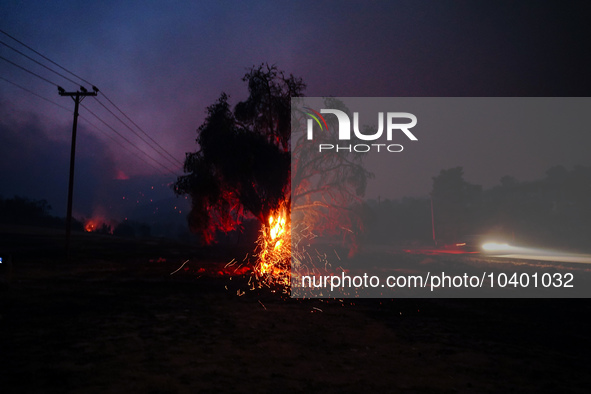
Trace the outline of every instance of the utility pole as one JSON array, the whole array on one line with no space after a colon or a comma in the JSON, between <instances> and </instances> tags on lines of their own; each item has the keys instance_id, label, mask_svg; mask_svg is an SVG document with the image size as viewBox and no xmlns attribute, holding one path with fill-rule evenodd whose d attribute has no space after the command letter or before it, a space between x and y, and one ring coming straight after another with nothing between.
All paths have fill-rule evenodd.
<instances>
[{"instance_id":1,"label":"utility pole","mask_svg":"<svg viewBox=\"0 0 591 394\"><path fill-rule=\"evenodd\" d=\"M432 235L433 241L435 246L437 246L437 243L435 231L434 213L433 204L433 196L432 194L430 195L431 209L432 228Z\"/></svg>"},{"instance_id":2,"label":"utility pole","mask_svg":"<svg viewBox=\"0 0 591 394\"><path fill-rule=\"evenodd\" d=\"M89 92L88 90L81 86L79 91L73 92L66 92L62 87L58 86L58 91L60 96L71 96L75 103L72 134L70 163L69 180L66 226L66 252L69 259L70 253L70 245L72 216L73 193L75 158L76 135L77 127L77 121L79 113L79 104L86 96L96 96L99 90L94 85L92 88L94 92Z\"/></svg>"}]
</instances>

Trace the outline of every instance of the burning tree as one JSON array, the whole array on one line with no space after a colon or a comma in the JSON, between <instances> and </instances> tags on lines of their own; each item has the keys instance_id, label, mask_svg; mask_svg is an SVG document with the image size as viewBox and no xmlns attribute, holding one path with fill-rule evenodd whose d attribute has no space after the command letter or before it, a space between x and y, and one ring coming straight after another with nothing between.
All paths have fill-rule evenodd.
<instances>
[{"instance_id":1,"label":"burning tree","mask_svg":"<svg viewBox=\"0 0 591 394\"><path fill-rule=\"evenodd\" d=\"M206 244L213 242L217 231L226 232L240 228L242 220L250 215L258 219L262 225L257 264L255 271L259 277L264 277L268 282L289 285L291 240L291 174L293 167L298 178L297 201L303 201L315 195L318 191L327 192L333 197L333 202L316 203L316 208L332 209L350 200L349 192L341 190L340 197L332 192L343 185L356 185L358 194L364 190L366 174L356 162L346 160L345 154L327 157L326 163L308 163L300 168L291 166L291 98L302 96L305 86L301 79L291 75L287 76L275 67L266 64L250 69L242 79L248 84L249 97L231 109L227 96L224 92L215 103L208 107L206 119L197 131L198 151L186 154L184 169L186 174L179 177L174 185L176 195L189 194L193 206L187 218L192 232L199 234ZM327 225L327 210L315 209L313 215L306 215L310 221ZM337 162L345 166L335 170ZM299 203L297 207L304 208L306 204ZM298 159L293 165L302 162Z\"/></svg>"},{"instance_id":2,"label":"burning tree","mask_svg":"<svg viewBox=\"0 0 591 394\"><path fill-rule=\"evenodd\" d=\"M175 193L191 195L192 207L188 220L191 231L200 235L206 244L213 242L217 231L227 232L239 228L245 215L252 215L264 225L264 231L271 237L271 227L275 227L274 238L279 236L279 230L289 226L290 167L290 99L303 93L305 86L301 79L279 72L275 66L263 65L251 68L242 79L248 84L249 97L232 108L225 93L212 105L208 107L206 120L199 128L197 141L200 149L193 153L187 153L184 168L186 175L180 176L174 186Z\"/></svg>"}]
</instances>

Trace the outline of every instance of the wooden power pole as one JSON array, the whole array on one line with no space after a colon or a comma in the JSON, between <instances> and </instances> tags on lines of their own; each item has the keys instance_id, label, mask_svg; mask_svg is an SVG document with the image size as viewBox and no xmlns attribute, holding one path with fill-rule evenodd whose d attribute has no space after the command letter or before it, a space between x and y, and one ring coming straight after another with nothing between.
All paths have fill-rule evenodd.
<instances>
[{"instance_id":1,"label":"wooden power pole","mask_svg":"<svg viewBox=\"0 0 591 394\"><path fill-rule=\"evenodd\" d=\"M97 96L98 89L94 86L92 88L94 92L89 92L88 90L81 86L79 91L73 92L67 92L62 88L58 86L58 91L60 96L71 96L75 103L72 134L70 163L69 180L66 226L66 251L68 258L70 255L70 245L72 216L73 193L75 158L76 135L77 127L77 121L79 113L79 104L86 96Z\"/></svg>"}]
</instances>

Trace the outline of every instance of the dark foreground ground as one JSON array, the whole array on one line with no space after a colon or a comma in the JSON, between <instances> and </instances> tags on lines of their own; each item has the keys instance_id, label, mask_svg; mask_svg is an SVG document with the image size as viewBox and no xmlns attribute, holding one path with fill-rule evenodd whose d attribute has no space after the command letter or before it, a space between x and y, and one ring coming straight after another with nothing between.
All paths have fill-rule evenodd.
<instances>
[{"instance_id":1,"label":"dark foreground ground","mask_svg":"<svg viewBox=\"0 0 591 394\"><path fill-rule=\"evenodd\" d=\"M48 234L1 235L3 249L14 249L12 278L9 283L5 266L0 287L0 393L62 393L327 392L417 392L421 393L458 392L590 392L591 301L585 300L426 300L422 299L380 300L293 300L267 290L248 291L247 277L216 274L231 257L243 258L243 250L200 250L162 242L115 242L107 238L77 238L71 262L59 257ZM169 275L189 258L189 262L174 275ZM25 242L28 252L17 246Z\"/></svg>"}]
</instances>

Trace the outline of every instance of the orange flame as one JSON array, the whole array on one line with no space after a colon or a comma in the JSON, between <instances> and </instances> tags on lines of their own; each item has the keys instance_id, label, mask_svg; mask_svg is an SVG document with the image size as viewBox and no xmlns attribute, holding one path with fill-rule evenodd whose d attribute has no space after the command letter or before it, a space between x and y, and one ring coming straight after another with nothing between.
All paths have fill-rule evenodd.
<instances>
[{"instance_id":1,"label":"orange flame","mask_svg":"<svg viewBox=\"0 0 591 394\"><path fill-rule=\"evenodd\" d=\"M288 211L283 205L269 216L268 225L264 225L261 231L258 242L259 246L258 261L255 270L256 277L267 285L279 285L287 288L290 284L291 239L291 235L288 217Z\"/></svg>"},{"instance_id":2,"label":"orange flame","mask_svg":"<svg viewBox=\"0 0 591 394\"><path fill-rule=\"evenodd\" d=\"M104 231L104 226L107 225L107 229L108 233L112 234L113 228L112 222L110 222L99 216L87 219L84 224L84 231L89 232L93 232Z\"/></svg>"},{"instance_id":3,"label":"orange flame","mask_svg":"<svg viewBox=\"0 0 591 394\"><path fill-rule=\"evenodd\" d=\"M87 232L91 232L96 231L99 226L99 224L97 220L93 219L88 219L90 220L87 220L84 226L84 230Z\"/></svg>"}]
</instances>

